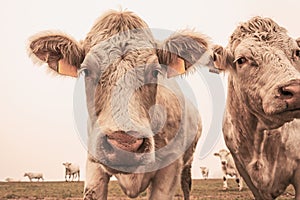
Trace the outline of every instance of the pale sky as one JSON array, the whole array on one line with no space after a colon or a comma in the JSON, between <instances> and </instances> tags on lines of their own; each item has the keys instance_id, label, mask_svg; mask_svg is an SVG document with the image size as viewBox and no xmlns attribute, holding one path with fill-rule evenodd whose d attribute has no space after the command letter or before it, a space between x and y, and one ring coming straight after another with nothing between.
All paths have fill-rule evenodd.
<instances>
[{"instance_id":1,"label":"pale sky","mask_svg":"<svg viewBox=\"0 0 300 200\"><path fill-rule=\"evenodd\" d=\"M300 33L300 28L298 17L300 6L298 0L226 0L222 1L216 0L187 0L183 1L141 0L70 1L54 0L49 1L31 0L11 0L0 2L0 22L1 26L0 39L0 67L2 74L0 81L0 89L2 93L0 100L0 158L1 162L0 181L8 177L24 180L23 176L24 172L43 172L46 180L64 180L64 168L61 163L66 161L78 163L81 167L82 177L85 178L85 165L86 153L85 148L75 128L73 113L73 93L76 80L72 78L57 77L48 74L44 67L36 67L28 57L26 51L26 44L28 37L40 31L47 30L60 30L71 35L78 40L83 39L97 18L108 9L127 9L136 13L148 23L149 27L175 31L186 28L192 28L209 36L214 43L226 45L230 35L238 24L256 15L273 18L279 25L284 26L292 37L298 37ZM199 103L199 107L203 120L204 130L195 155L193 169L193 178L201 178L199 166L209 166L212 176L221 178L221 167L218 159L211 155L225 146L220 133L208 132L213 111L212 96L205 80L223 79L223 76L203 72L202 79L198 74L188 77L193 87ZM206 141L213 137L219 139L205 145L203 141ZM200 154L201 149L204 145L207 149L201 150L209 155ZM223 110L218 110L219 114L223 114Z\"/></svg>"}]
</instances>

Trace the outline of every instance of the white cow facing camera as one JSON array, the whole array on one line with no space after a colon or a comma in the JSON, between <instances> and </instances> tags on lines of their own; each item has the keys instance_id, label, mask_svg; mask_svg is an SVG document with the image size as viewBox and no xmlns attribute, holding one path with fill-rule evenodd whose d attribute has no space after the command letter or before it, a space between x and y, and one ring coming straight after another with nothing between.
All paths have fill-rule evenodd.
<instances>
[{"instance_id":1,"label":"white cow facing camera","mask_svg":"<svg viewBox=\"0 0 300 200\"><path fill-rule=\"evenodd\" d=\"M208 179L209 171L210 170L206 167L200 167L202 176L205 180Z\"/></svg>"},{"instance_id":2,"label":"white cow facing camera","mask_svg":"<svg viewBox=\"0 0 300 200\"><path fill-rule=\"evenodd\" d=\"M237 184L238 182L239 191L241 191L243 187L242 179L237 169L236 168L233 158L231 154L228 150L223 149L216 153L214 153L214 156L218 156L220 159L222 167L223 177L223 190L227 190L228 188L227 179L227 175L231 176L231 177L235 176L236 180Z\"/></svg>"}]
</instances>

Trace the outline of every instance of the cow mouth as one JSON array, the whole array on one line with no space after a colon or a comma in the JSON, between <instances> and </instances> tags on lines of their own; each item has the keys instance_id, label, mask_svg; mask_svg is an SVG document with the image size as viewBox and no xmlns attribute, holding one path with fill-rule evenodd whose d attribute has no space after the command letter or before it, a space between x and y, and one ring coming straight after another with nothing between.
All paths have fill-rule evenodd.
<instances>
[{"instance_id":1,"label":"cow mouth","mask_svg":"<svg viewBox=\"0 0 300 200\"><path fill-rule=\"evenodd\" d=\"M300 108L295 108L291 109L286 109L279 111L274 114L278 115L286 115L291 117L292 118L300 118Z\"/></svg>"},{"instance_id":2,"label":"cow mouth","mask_svg":"<svg viewBox=\"0 0 300 200\"><path fill-rule=\"evenodd\" d=\"M283 108L275 110L272 112L271 113L269 112L267 113L266 111L265 114L270 117L272 117L275 121L275 117L277 119L279 119L281 122L282 120L287 122L293 120L291 119L300 118L300 108L288 108L286 105L285 108Z\"/></svg>"},{"instance_id":3,"label":"cow mouth","mask_svg":"<svg viewBox=\"0 0 300 200\"><path fill-rule=\"evenodd\" d=\"M300 112L300 107L298 106L293 106L284 101L279 104L277 109L273 109L275 110L272 112L271 112L265 114L272 115L285 115L283 114L292 115L299 116ZM297 116L296 118L298 118Z\"/></svg>"}]
</instances>

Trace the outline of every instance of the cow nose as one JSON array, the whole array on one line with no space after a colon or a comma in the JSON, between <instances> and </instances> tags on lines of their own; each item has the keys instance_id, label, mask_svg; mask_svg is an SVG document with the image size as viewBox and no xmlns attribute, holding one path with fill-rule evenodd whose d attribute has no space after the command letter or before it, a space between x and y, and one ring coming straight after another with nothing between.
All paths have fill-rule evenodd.
<instances>
[{"instance_id":1,"label":"cow nose","mask_svg":"<svg viewBox=\"0 0 300 200\"><path fill-rule=\"evenodd\" d=\"M116 147L123 150L131 152L137 152L138 149L142 146L144 139L142 138L138 138L138 133L137 133L133 131L123 132L125 131L117 131L107 135L107 141L114 147Z\"/></svg>"},{"instance_id":2,"label":"cow nose","mask_svg":"<svg viewBox=\"0 0 300 200\"><path fill-rule=\"evenodd\" d=\"M227 163L224 161L222 161L221 164L224 165Z\"/></svg>"},{"instance_id":3,"label":"cow nose","mask_svg":"<svg viewBox=\"0 0 300 200\"><path fill-rule=\"evenodd\" d=\"M300 108L300 82L294 82L279 88L279 98L283 100L287 103L288 109Z\"/></svg>"}]
</instances>

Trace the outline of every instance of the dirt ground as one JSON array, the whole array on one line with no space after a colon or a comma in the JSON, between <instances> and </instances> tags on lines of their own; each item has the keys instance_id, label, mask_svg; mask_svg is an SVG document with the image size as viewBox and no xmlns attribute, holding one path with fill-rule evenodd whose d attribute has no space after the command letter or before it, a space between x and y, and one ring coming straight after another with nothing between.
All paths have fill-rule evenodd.
<instances>
[{"instance_id":1,"label":"dirt ground","mask_svg":"<svg viewBox=\"0 0 300 200\"><path fill-rule=\"evenodd\" d=\"M29 200L37 200L41 199L48 200L57 200L61 199L70 200L78 200L82 199L84 183L82 182L31 182L14 182L10 183L6 182L0 182L0 200L4 199ZM230 188L226 191L222 190L222 179L209 179L207 180L193 180L191 195L191 200L214 200L218 199L229 200L235 199L236 200L250 200L254 199L252 193L246 186L242 191L238 191L237 185L233 180L229 180L228 184ZM122 191L118 185L116 181L111 181L109 185L109 200L130 200ZM294 199L294 190L290 185L284 194L279 197L278 200L287 200ZM175 196L173 200L182 200L183 198L180 188L178 188ZM146 200L146 192L142 192L135 200Z\"/></svg>"}]
</instances>

